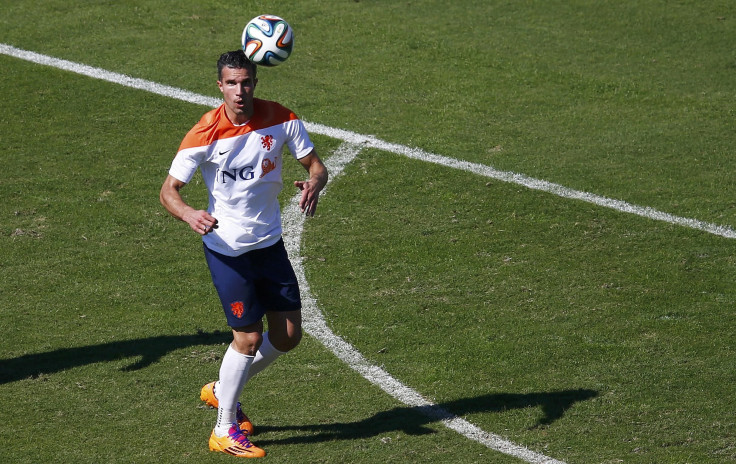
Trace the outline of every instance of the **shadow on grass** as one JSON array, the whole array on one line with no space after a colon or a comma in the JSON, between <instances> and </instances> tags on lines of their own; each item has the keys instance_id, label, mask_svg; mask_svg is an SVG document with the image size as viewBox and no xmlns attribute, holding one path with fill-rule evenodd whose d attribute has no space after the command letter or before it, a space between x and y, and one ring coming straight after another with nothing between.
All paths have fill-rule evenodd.
<instances>
[{"instance_id":1,"label":"shadow on grass","mask_svg":"<svg viewBox=\"0 0 736 464\"><path fill-rule=\"evenodd\" d=\"M229 343L233 337L230 332L217 332L211 333L202 332L192 335L178 335L154 337L135 340L123 341L74 348L60 349L44 353L31 354L9 359L0 359L0 385L29 378L35 378L45 374L50 374L93 363L114 361L131 357L140 359L125 368L124 371L132 371L144 368L159 360L169 352L183 348L199 345L206 345L218 343Z\"/></svg>"},{"instance_id":2,"label":"shadow on grass","mask_svg":"<svg viewBox=\"0 0 736 464\"><path fill-rule=\"evenodd\" d=\"M261 436L257 441L259 447L275 444L305 444L341 440L365 439L395 432L401 432L411 435L419 435L435 433L428 425L434 422L463 416L467 414L489 412L502 412L512 409L522 409L532 407L541 407L543 415L532 428L536 428L550 424L561 418L567 410L577 402L585 401L599 396L597 391L585 389L578 389L554 392L521 394L499 393L452 401L433 406L411 407L401 407L378 413L366 419L354 422L288 426L265 426L257 425L256 431L259 435L271 432L294 432L301 435L280 439L270 439Z\"/></svg>"},{"instance_id":3,"label":"shadow on grass","mask_svg":"<svg viewBox=\"0 0 736 464\"><path fill-rule=\"evenodd\" d=\"M258 433L281 432L295 432L301 435L280 439L259 439L258 445L312 443L340 440L369 438L392 432L401 431L410 435L435 433L427 424L472 413L497 412L541 406L542 416L533 428L548 425L561 418L568 409L577 402L588 400L598 396L598 391L578 389L563 391L521 394L499 393L453 401L433 406L411 407L401 407L379 413L360 421L345 423L330 423L310 425L257 426ZM114 361L127 358L141 358L123 370L132 371L147 367L172 351L193 346L229 343L232 337L230 332L201 333L191 335L176 335L115 342L75 348L60 349L44 353L31 354L9 359L0 359L0 384L38 377L93 363Z\"/></svg>"}]
</instances>

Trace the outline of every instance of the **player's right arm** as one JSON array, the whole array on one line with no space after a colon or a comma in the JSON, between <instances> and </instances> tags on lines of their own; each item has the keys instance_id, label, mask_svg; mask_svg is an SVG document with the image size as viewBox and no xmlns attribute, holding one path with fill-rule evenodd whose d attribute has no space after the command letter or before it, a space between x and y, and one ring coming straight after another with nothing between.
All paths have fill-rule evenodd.
<instances>
[{"instance_id":1,"label":"player's right arm","mask_svg":"<svg viewBox=\"0 0 736 464\"><path fill-rule=\"evenodd\" d=\"M160 199L161 203L172 216L189 224L192 230L201 235L205 235L216 227L217 220L206 211L202 210L196 210L185 202L181 196L180 191L186 184L186 183L170 175L168 175L163 184L160 193Z\"/></svg>"}]
</instances>

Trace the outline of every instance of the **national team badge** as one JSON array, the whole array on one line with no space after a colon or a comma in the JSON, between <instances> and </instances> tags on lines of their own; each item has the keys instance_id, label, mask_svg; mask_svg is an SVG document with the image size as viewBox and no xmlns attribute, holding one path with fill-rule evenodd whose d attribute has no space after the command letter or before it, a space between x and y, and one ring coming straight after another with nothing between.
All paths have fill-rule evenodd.
<instances>
[{"instance_id":1,"label":"national team badge","mask_svg":"<svg viewBox=\"0 0 736 464\"><path fill-rule=\"evenodd\" d=\"M244 312L244 305L242 301L238 301L230 304L231 308L231 311L234 316L238 318L241 318Z\"/></svg>"},{"instance_id":2,"label":"national team badge","mask_svg":"<svg viewBox=\"0 0 736 464\"><path fill-rule=\"evenodd\" d=\"M272 135L261 136L261 141L263 148L264 148L269 151L272 149L274 143L274 139Z\"/></svg>"}]
</instances>

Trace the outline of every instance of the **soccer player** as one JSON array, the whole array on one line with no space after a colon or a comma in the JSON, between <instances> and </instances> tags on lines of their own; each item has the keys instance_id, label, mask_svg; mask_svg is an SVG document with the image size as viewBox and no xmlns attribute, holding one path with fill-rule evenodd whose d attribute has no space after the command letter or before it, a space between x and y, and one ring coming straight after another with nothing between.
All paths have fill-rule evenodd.
<instances>
[{"instance_id":1,"label":"soccer player","mask_svg":"<svg viewBox=\"0 0 736 464\"><path fill-rule=\"evenodd\" d=\"M254 427L241 408L239 399L246 382L281 355L297 346L302 336L300 295L296 277L284 247L278 195L282 188L283 146L307 169L309 180L294 182L295 187L301 190L300 207L303 213L313 217L317 206L319 194L327 182L327 170L317 154L303 124L294 113L277 103L254 98L257 66L248 60L242 50L223 53L218 60L218 86L224 97L223 105L206 113L184 138L161 188L160 201L169 213L188 224L194 232L202 236L205 258L229 325L232 329L233 339L222 360L218 381L205 384L200 393L201 400L218 409L217 421L209 441L209 449L241 457L263 457L266 452L249 442ZM180 191L199 169L210 196L207 210L196 210L183 200ZM268 321L268 331L264 333L263 316Z\"/></svg>"}]
</instances>

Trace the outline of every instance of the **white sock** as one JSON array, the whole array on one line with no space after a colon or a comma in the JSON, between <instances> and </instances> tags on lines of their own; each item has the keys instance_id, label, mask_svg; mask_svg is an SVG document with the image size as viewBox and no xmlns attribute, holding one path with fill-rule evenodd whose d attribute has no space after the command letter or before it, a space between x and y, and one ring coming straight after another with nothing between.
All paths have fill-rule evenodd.
<instances>
[{"instance_id":1,"label":"white sock","mask_svg":"<svg viewBox=\"0 0 736 464\"><path fill-rule=\"evenodd\" d=\"M219 374L220 378L216 385L216 389L219 406L217 422L214 431L217 436L224 436L228 434L230 428L236 421L237 403L243 388L247 380L248 372L253 362L254 357L245 355L236 351L231 344L226 352L222 361Z\"/></svg>"},{"instance_id":2,"label":"white sock","mask_svg":"<svg viewBox=\"0 0 736 464\"><path fill-rule=\"evenodd\" d=\"M279 357L286 353L276 349L271 343L269 337L269 333L265 332L263 335L263 340L261 345L254 358L253 364L249 370L246 380L247 382L254 376L265 369Z\"/></svg>"},{"instance_id":3,"label":"white sock","mask_svg":"<svg viewBox=\"0 0 736 464\"><path fill-rule=\"evenodd\" d=\"M287 352L278 351L271 343L267 331L263 335L263 341L253 360L247 374L246 383L254 376L263 370L279 357ZM215 385L214 390L215 397L219 400L220 381L218 380Z\"/></svg>"}]
</instances>

